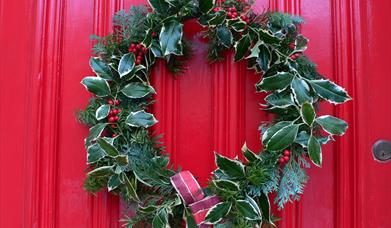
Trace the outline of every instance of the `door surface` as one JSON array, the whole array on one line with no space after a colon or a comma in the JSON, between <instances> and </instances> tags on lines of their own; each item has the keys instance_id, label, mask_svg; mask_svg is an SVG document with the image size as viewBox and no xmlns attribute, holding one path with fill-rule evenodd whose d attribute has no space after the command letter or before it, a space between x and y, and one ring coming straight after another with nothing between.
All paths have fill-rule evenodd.
<instances>
[{"instance_id":1,"label":"door surface","mask_svg":"<svg viewBox=\"0 0 391 228\"><path fill-rule=\"evenodd\" d=\"M0 0L0 227L74 228L95 227L120 227L121 206L117 197L104 193L92 197L82 189L86 156L83 146L83 139L87 134L87 129L76 122L74 113L85 105L89 95L79 83L82 77L91 73L88 64L92 44L89 40L89 34L103 35L110 31L111 18L115 11L137 4L146 4L145 0ZM328 112L348 121L350 126L346 135L325 147L323 169L312 168L308 185L300 202L289 204L284 211L275 213L283 218L278 227L293 228L333 227L338 228L391 228L389 208L391 204L391 163L380 163L373 160L372 145L379 139L391 140L391 54L391 25L389 17L391 10L391 0L258 0L255 7L259 12L267 9L282 11L300 15L307 19L302 32L311 40L307 53L318 65L321 73L347 88L354 101L335 107L325 104L321 106L322 112ZM183 75L175 78L167 72L161 64L156 67L152 79L158 94L154 112L160 121L154 130L164 134L164 142L173 159L174 164L190 170L204 185L213 167L213 150L232 157L237 155L244 142L253 150L259 149L260 143L257 127L261 121L271 117L259 110L259 102L264 95L255 93L253 85L259 78L240 64L233 65L231 56L221 63L210 65L206 64L206 42L200 38L200 28L194 23L188 22L184 34L193 41L194 55L188 64L189 70Z\"/></svg>"}]
</instances>

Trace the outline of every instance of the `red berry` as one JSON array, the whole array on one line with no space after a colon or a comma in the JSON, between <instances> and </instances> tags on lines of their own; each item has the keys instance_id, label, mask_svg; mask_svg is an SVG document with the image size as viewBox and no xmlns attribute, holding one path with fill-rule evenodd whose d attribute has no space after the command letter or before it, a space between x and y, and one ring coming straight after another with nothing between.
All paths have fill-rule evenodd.
<instances>
[{"instance_id":1,"label":"red berry","mask_svg":"<svg viewBox=\"0 0 391 228\"><path fill-rule=\"evenodd\" d=\"M113 133L112 136L113 138L117 136L117 134Z\"/></svg>"},{"instance_id":2,"label":"red berry","mask_svg":"<svg viewBox=\"0 0 391 228\"><path fill-rule=\"evenodd\" d=\"M298 57L294 54L289 57L293 60L294 60Z\"/></svg>"},{"instance_id":3,"label":"red berry","mask_svg":"<svg viewBox=\"0 0 391 228\"><path fill-rule=\"evenodd\" d=\"M295 56L296 58L300 57L300 53L296 53Z\"/></svg>"},{"instance_id":4,"label":"red berry","mask_svg":"<svg viewBox=\"0 0 391 228\"><path fill-rule=\"evenodd\" d=\"M109 112L109 116L115 115L114 110L110 110Z\"/></svg>"},{"instance_id":5,"label":"red berry","mask_svg":"<svg viewBox=\"0 0 391 228\"><path fill-rule=\"evenodd\" d=\"M141 61L142 61L142 56L138 56L136 60Z\"/></svg>"},{"instance_id":6,"label":"red berry","mask_svg":"<svg viewBox=\"0 0 391 228\"><path fill-rule=\"evenodd\" d=\"M109 117L108 121L112 123L115 122L115 117Z\"/></svg>"},{"instance_id":7,"label":"red berry","mask_svg":"<svg viewBox=\"0 0 391 228\"><path fill-rule=\"evenodd\" d=\"M130 46L132 49L136 47L136 46L133 42Z\"/></svg>"},{"instance_id":8,"label":"red berry","mask_svg":"<svg viewBox=\"0 0 391 228\"><path fill-rule=\"evenodd\" d=\"M228 18L232 18L232 13L230 12L227 13Z\"/></svg>"},{"instance_id":9,"label":"red berry","mask_svg":"<svg viewBox=\"0 0 391 228\"><path fill-rule=\"evenodd\" d=\"M289 44L289 48L292 50L296 49L295 48L295 43L293 42Z\"/></svg>"},{"instance_id":10,"label":"red berry","mask_svg":"<svg viewBox=\"0 0 391 228\"><path fill-rule=\"evenodd\" d=\"M141 60L137 59L136 62L136 64L140 64L141 62Z\"/></svg>"},{"instance_id":11,"label":"red berry","mask_svg":"<svg viewBox=\"0 0 391 228\"><path fill-rule=\"evenodd\" d=\"M278 161L280 162L278 163L284 163L285 161L286 160L282 157L281 158L280 157Z\"/></svg>"},{"instance_id":12,"label":"red berry","mask_svg":"<svg viewBox=\"0 0 391 228\"><path fill-rule=\"evenodd\" d=\"M142 50L143 53L147 53L148 49L145 47L143 47Z\"/></svg>"},{"instance_id":13,"label":"red berry","mask_svg":"<svg viewBox=\"0 0 391 228\"><path fill-rule=\"evenodd\" d=\"M117 109L118 114L119 113L123 111L121 109Z\"/></svg>"},{"instance_id":14,"label":"red berry","mask_svg":"<svg viewBox=\"0 0 391 228\"><path fill-rule=\"evenodd\" d=\"M213 12L218 12L219 10L216 6L214 9L213 7Z\"/></svg>"},{"instance_id":15,"label":"red berry","mask_svg":"<svg viewBox=\"0 0 391 228\"><path fill-rule=\"evenodd\" d=\"M109 99L111 100L108 100L108 104L113 105L114 104L113 100Z\"/></svg>"},{"instance_id":16,"label":"red berry","mask_svg":"<svg viewBox=\"0 0 391 228\"><path fill-rule=\"evenodd\" d=\"M289 157L288 156L284 156L283 158L285 162L288 162L289 161Z\"/></svg>"},{"instance_id":17,"label":"red berry","mask_svg":"<svg viewBox=\"0 0 391 228\"><path fill-rule=\"evenodd\" d=\"M242 15L241 18L244 22L245 21L247 20L247 17L244 15Z\"/></svg>"},{"instance_id":18,"label":"red berry","mask_svg":"<svg viewBox=\"0 0 391 228\"><path fill-rule=\"evenodd\" d=\"M116 100L114 101L115 105L119 105L120 103L120 101L118 100Z\"/></svg>"},{"instance_id":19,"label":"red berry","mask_svg":"<svg viewBox=\"0 0 391 228\"><path fill-rule=\"evenodd\" d=\"M119 119L119 117L118 116L114 116L115 121L118 121Z\"/></svg>"},{"instance_id":20,"label":"red berry","mask_svg":"<svg viewBox=\"0 0 391 228\"><path fill-rule=\"evenodd\" d=\"M235 19L238 15L235 11L233 14L232 12L232 15Z\"/></svg>"},{"instance_id":21,"label":"red berry","mask_svg":"<svg viewBox=\"0 0 391 228\"><path fill-rule=\"evenodd\" d=\"M156 37L157 35L157 33L155 32L153 32L151 33L152 37Z\"/></svg>"},{"instance_id":22,"label":"red berry","mask_svg":"<svg viewBox=\"0 0 391 228\"><path fill-rule=\"evenodd\" d=\"M113 113L113 115L117 115L118 114L118 110L117 109L113 109L115 110L109 111Z\"/></svg>"},{"instance_id":23,"label":"red berry","mask_svg":"<svg viewBox=\"0 0 391 228\"><path fill-rule=\"evenodd\" d=\"M283 155L286 156L290 156L291 152L288 150L284 150Z\"/></svg>"},{"instance_id":24,"label":"red berry","mask_svg":"<svg viewBox=\"0 0 391 228\"><path fill-rule=\"evenodd\" d=\"M115 124L111 124L111 128L116 128L116 125Z\"/></svg>"},{"instance_id":25,"label":"red berry","mask_svg":"<svg viewBox=\"0 0 391 228\"><path fill-rule=\"evenodd\" d=\"M137 44L136 47L136 49L141 49L142 48L140 44Z\"/></svg>"}]
</instances>

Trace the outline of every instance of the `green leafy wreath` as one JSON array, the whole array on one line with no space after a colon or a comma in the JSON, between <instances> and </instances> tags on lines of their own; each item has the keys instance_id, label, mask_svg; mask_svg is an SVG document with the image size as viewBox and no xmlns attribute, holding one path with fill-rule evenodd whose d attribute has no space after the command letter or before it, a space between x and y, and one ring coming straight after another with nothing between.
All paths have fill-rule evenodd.
<instances>
[{"instance_id":1,"label":"green leafy wreath","mask_svg":"<svg viewBox=\"0 0 391 228\"><path fill-rule=\"evenodd\" d=\"M319 75L315 65L303 53L307 48L307 40L299 31L302 18L276 12L253 13L250 2L228 0L216 3L212 0L149 0L150 6L131 7L129 11L120 11L114 15L112 34L104 37L92 37L96 42L93 49L95 56L90 59L90 66L97 76L86 76L81 83L94 95L85 109L79 112L79 121L91 127L85 142L89 171L84 185L86 190L93 193L105 188L109 191L121 195L133 209L134 216L124 219L128 227L142 227L150 224L154 227L180 227L184 218L188 227L196 227L188 208L181 200L170 182L170 177L179 172L170 165L169 158L160 143L158 136L153 137L148 128L158 123L153 114L147 112L149 106L154 102L153 96L156 92L149 82L149 74L157 59L164 59L169 70L176 74L184 72L186 62L191 52L191 43L183 37L183 21L196 18L204 28L205 35L209 40L208 58L212 62L222 59L224 51L234 49L234 62L246 61L249 69L253 69L263 77L255 86L257 92L268 92L264 109L274 114L273 123L265 123L260 126L263 149L255 154L244 145L242 149L245 160L232 159L215 154L217 168L213 173L208 186L204 191L206 195L217 195L222 202L208 211L205 222L220 227L251 227L264 224L273 224L274 218L270 211L269 194L275 192L275 202L281 209L289 201L298 199L307 180L305 169L310 166L308 159L317 166L321 166L322 160L321 145L333 140L333 135L343 135L347 128L347 122L329 115L317 116L316 105L319 101L325 100L333 104L343 103L351 99L344 89Z\"/></svg>"}]
</instances>

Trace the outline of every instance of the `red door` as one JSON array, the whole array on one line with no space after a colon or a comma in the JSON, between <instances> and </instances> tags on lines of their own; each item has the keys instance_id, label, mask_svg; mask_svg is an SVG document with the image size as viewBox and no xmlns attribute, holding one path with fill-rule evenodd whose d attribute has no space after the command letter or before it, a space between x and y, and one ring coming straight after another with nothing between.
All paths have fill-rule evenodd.
<instances>
[{"instance_id":1,"label":"red door","mask_svg":"<svg viewBox=\"0 0 391 228\"><path fill-rule=\"evenodd\" d=\"M119 227L120 205L117 197L102 193L95 197L87 194L82 188L86 157L82 140L87 134L87 129L76 122L74 112L85 105L89 95L79 83L82 77L90 73L88 61L92 44L89 40L89 34L105 35L110 29L110 21L114 12L133 4L146 3L142 0L60 0L12 1L0 0L0 135L0 227ZM278 227L295 228L307 227L380 228L391 227L388 208L391 203L391 162L381 163L373 160L372 145L378 140L391 140L391 76L388 69L391 63L391 25L389 19L391 2L387 0L263 0L257 2L257 10L272 9L301 15L308 21L303 27L303 32L311 41L307 53L319 66L321 72L345 87L355 100L336 108L326 105L321 107L324 112L332 113L349 122L350 126L346 135L325 148L323 169L314 168L310 169L310 181L300 202L288 205L284 212L275 212L283 218ZM160 122L155 130L164 134L164 141L176 164L192 171L204 184L213 166L213 150L228 156L235 156L244 142L252 149L259 148L260 143L257 125L269 117L259 110L258 102L264 95L254 93L253 83L259 78L244 69L244 65L232 65L232 58L213 66L205 63L206 46L194 25L188 24L186 34L194 43L194 55L185 74L175 79L161 67L157 67L152 79L159 95L154 110Z\"/></svg>"}]
</instances>

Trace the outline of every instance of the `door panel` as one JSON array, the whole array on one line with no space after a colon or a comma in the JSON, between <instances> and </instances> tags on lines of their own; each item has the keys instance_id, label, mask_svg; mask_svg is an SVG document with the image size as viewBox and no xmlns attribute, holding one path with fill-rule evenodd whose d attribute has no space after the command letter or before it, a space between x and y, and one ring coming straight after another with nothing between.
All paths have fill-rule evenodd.
<instances>
[{"instance_id":1,"label":"door panel","mask_svg":"<svg viewBox=\"0 0 391 228\"><path fill-rule=\"evenodd\" d=\"M115 11L137 4L145 4L147 0L62 0L12 1L0 0L0 70L0 227L118 227L122 207L117 197L102 192L95 197L88 194L82 188L86 157L82 142L88 130L76 122L74 113L85 105L89 95L79 83L83 76L91 74L88 64L92 43L88 39L90 34L103 35L110 31L111 18ZM322 169L313 168L309 171L310 179L301 201L287 205L284 211L274 211L282 220L278 227L292 228L311 227L370 227L380 228L391 227L388 210L391 200L391 163L380 163L372 160L372 144L380 139L391 140L391 78L387 68L391 61L391 25L388 21L391 2L386 0L326 0L261 0L256 2L256 10L261 11L267 9L276 10L302 15L307 22L302 28L305 35L310 38L310 47L307 53L318 65L321 73L347 88L354 100L346 104L335 107L331 105L321 104L321 113L332 113L349 122L350 126L346 135L324 148L324 164ZM193 41L194 55L188 64L189 70L177 78L169 74L162 63L158 64L151 77L158 94L153 110L160 122L155 127L156 132L164 135L163 140L176 166L191 170L204 186L214 167L213 151L231 157L237 156L244 141L253 150L259 149L260 143L257 127L261 121L268 120L271 116L259 110L259 103L265 95L255 93L254 84L260 77L246 70L242 63L232 64L231 54L221 63L209 65L206 61L206 41L200 38L200 27L193 21L186 24L185 35Z\"/></svg>"}]
</instances>

